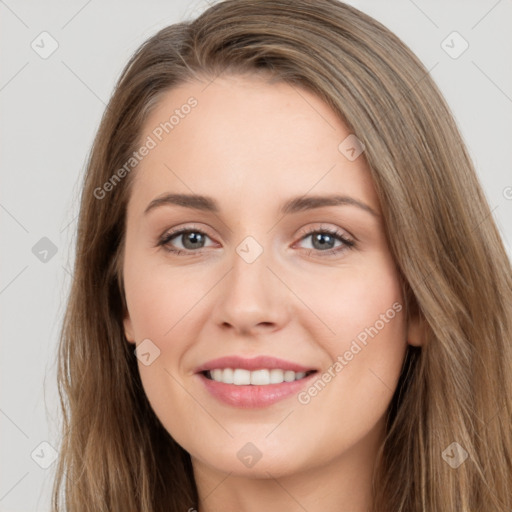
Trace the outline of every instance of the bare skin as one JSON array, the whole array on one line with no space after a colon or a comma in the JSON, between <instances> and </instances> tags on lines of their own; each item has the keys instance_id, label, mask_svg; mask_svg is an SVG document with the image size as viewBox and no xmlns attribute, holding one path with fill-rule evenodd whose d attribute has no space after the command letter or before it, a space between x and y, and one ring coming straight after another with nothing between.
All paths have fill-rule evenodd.
<instances>
[{"instance_id":1,"label":"bare skin","mask_svg":"<svg viewBox=\"0 0 512 512\"><path fill-rule=\"evenodd\" d=\"M140 161L128 207L124 273L128 313L124 321L126 340L137 345L148 338L161 352L148 367L139 361L139 370L147 397L166 430L191 456L200 499L199 512L263 511L365 512L370 504L371 478L378 448L384 436L384 417L397 384L407 345L421 344L416 322L406 323L397 271L386 240L380 206L363 154L352 161L337 147L350 133L332 110L313 94L281 83L269 84L257 76L219 77L209 85L194 81L170 90L148 117L141 142L193 95L198 104ZM204 362L227 355L247 357L269 355L319 369L318 378L327 373L332 377L320 391L303 391L264 408L241 408L224 404L210 394L195 369ZM290 198L333 195L349 196L374 211L349 203L281 214L281 205ZM220 209L215 213L166 203L143 212L154 199L166 193L201 194L217 200ZM191 243L184 234L167 241L167 247L183 250L184 254L170 252L157 242L173 228L187 228L203 235ZM240 460L248 442L255 446L262 457L250 468ZM249 251L264 250L249 264L236 249L251 236ZM323 245L313 241L324 228L337 231L354 246L326 233ZM374 330L356 353L354 340L372 326ZM344 362L340 371L332 365L341 358Z\"/></svg>"}]
</instances>

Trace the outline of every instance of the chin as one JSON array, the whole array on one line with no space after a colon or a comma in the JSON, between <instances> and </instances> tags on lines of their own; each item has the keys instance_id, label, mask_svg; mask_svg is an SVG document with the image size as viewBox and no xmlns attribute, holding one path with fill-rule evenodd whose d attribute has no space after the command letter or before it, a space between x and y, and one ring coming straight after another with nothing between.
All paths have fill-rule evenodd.
<instances>
[{"instance_id":1,"label":"chin","mask_svg":"<svg viewBox=\"0 0 512 512\"><path fill-rule=\"evenodd\" d=\"M225 448L220 452L211 453L206 457L199 457L199 461L193 454L192 459L194 463L199 462L208 466L212 469L224 473L231 473L231 476L238 476L246 478L260 478L281 477L300 472L307 467L312 467L310 462L298 460L297 455L297 451L293 448L294 453L277 453L273 448L272 450L263 448L259 452L249 443L244 443L241 448L235 448L232 456L230 448ZM298 446L296 450L301 449Z\"/></svg>"}]
</instances>

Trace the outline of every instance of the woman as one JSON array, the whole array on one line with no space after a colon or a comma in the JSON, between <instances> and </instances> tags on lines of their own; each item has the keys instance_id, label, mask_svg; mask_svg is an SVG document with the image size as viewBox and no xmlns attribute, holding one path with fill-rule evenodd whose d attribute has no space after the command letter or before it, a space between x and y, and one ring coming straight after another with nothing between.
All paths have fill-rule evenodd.
<instances>
[{"instance_id":1,"label":"woman","mask_svg":"<svg viewBox=\"0 0 512 512\"><path fill-rule=\"evenodd\" d=\"M447 106L421 62L389 30L356 9L333 0L266 1L230 0L214 5L193 22L166 27L140 47L123 72L98 131L85 176L78 231L74 280L61 340L59 383L63 399L64 433L54 494L54 510L58 510L61 490L67 510L284 510L407 511L509 511L512 507L512 372L512 293L510 265L472 164Z\"/></svg>"}]
</instances>

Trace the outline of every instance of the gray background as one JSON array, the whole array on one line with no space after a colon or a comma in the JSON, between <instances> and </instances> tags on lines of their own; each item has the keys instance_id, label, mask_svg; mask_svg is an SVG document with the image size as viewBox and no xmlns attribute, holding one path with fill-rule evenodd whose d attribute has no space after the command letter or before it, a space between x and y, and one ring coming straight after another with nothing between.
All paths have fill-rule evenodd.
<instances>
[{"instance_id":1,"label":"gray background","mask_svg":"<svg viewBox=\"0 0 512 512\"><path fill-rule=\"evenodd\" d=\"M0 84L1 176L0 203L2 258L0 269L0 299L2 308L0 370L0 423L1 435L0 512L49 511L49 496L55 468L52 448L59 449L59 419L55 377L55 356L59 332L70 282L80 182L88 153L102 113L123 66L138 46L162 27L195 16L207 7L206 0L194 1L73 0L68 2L0 0L0 27L1 49ZM406 0L382 1L354 0L347 2L376 18L402 38L425 64L440 87L452 109L471 154L510 256L512 236L512 61L511 0L448 1ZM58 49L45 59L31 47L32 43L41 52L51 50L51 39L39 35L46 30L58 44ZM465 43L451 32L456 31L470 44L467 50L455 59Z\"/></svg>"}]
</instances>

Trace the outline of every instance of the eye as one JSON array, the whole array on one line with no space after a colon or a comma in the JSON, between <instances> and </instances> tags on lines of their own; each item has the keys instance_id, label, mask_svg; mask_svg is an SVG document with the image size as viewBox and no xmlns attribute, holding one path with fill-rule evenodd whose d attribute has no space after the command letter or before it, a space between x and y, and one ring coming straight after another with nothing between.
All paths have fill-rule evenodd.
<instances>
[{"instance_id":1,"label":"eye","mask_svg":"<svg viewBox=\"0 0 512 512\"><path fill-rule=\"evenodd\" d=\"M204 231L191 227L172 231L167 233L159 240L158 245L163 246L165 250L174 253L178 255L183 254L201 253L203 251L199 251L196 249L202 249L206 238L210 238ZM182 245L184 250L175 247L170 243L174 239L181 240Z\"/></svg>"},{"instance_id":2,"label":"eye","mask_svg":"<svg viewBox=\"0 0 512 512\"><path fill-rule=\"evenodd\" d=\"M321 253L321 256L326 256L335 255L344 251L355 247L355 241L347 237L345 233L336 229L320 227L316 229L307 231L302 237L301 241L310 238L312 247L309 253L314 252ZM336 248L335 245L337 241L341 243Z\"/></svg>"},{"instance_id":3,"label":"eye","mask_svg":"<svg viewBox=\"0 0 512 512\"><path fill-rule=\"evenodd\" d=\"M200 255L203 251L205 240L211 238L203 231L192 226L186 228L178 229L167 233L162 236L157 245L162 247L167 251L179 255ZM347 237L343 232L336 229L322 227L312 230L310 230L303 234L300 240L301 242L311 237L312 247L308 254L315 252L324 256L334 255L355 247L355 241ZM182 248L176 247L171 243L174 239L181 240ZM337 240L340 244L335 247Z\"/></svg>"}]
</instances>

